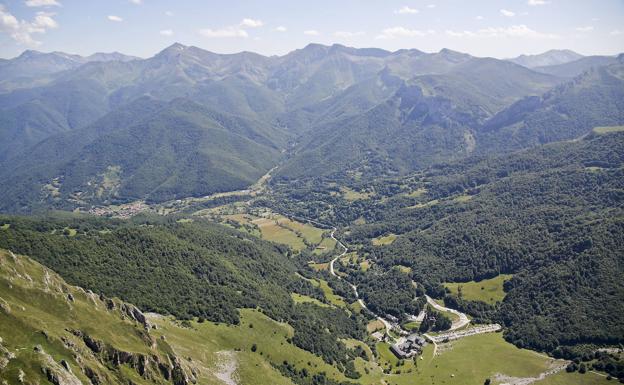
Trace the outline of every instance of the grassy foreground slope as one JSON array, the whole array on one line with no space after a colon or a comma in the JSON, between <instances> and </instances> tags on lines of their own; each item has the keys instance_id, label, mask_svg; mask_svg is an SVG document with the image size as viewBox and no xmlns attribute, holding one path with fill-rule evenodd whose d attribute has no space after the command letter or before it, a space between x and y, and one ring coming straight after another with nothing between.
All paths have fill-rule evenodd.
<instances>
[{"instance_id":1,"label":"grassy foreground slope","mask_svg":"<svg viewBox=\"0 0 624 385\"><path fill-rule=\"evenodd\" d=\"M93 383L108 384L134 383L139 384L186 384L191 380L193 368L175 355L167 342L150 335L148 324L139 310L118 300L108 299L66 284L57 274L28 258L0 249L0 351L0 380L9 384L36 384L40 383L69 384Z\"/></svg>"}]
</instances>

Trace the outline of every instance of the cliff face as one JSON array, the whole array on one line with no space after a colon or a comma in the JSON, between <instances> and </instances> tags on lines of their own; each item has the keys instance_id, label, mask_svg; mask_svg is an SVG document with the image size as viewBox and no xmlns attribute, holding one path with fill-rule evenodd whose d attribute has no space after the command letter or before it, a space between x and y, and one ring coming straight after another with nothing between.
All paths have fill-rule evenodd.
<instances>
[{"instance_id":1,"label":"cliff face","mask_svg":"<svg viewBox=\"0 0 624 385\"><path fill-rule=\"evenodd\" d=\"M7 384L52 384L56 385L103 384L139 384L143 383L185 385L196 382L195 376L198 370L188 362L183 362L163 338L157 339L149 333L154 328L139 309L117 299L108 298L67 284L58 275L27 257L16 255L9 251L0 250L0 381Z\"/></svg>"}]
</instances>

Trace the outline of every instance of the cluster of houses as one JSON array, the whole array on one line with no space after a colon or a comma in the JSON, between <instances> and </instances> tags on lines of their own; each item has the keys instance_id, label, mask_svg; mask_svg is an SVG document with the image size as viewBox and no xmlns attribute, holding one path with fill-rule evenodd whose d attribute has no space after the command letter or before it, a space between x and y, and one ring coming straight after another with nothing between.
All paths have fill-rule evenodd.
<instances>
[{"instance_id":1,"label":"cluster of houses","mask_svg":"<svg viewBox=\"0 0 624 385\"><path fill-rule=\"evenodd\" d=\"M421 335L415 333L408 336L403 340L395 344L390 347L391 351L400 359L406 359L422 353L422 350L426 343L426 339Z\"/></svg>"}]
</instances>

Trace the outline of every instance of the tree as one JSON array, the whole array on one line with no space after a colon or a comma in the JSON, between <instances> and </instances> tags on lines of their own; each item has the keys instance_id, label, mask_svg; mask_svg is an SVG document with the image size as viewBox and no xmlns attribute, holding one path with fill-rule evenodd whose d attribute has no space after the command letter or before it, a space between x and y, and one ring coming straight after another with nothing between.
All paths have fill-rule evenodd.
<instances>
[{"instance_id":1,"label":"tree","mask_svg":"<svg viewBox=\"0 0 624 385\"><path fill-rule=\"evenodd\" d=\"M586 365L585 363L581 363L579 367L579 373L583 374L586 373L587 370Z\"/></svg>"}]
</instances>

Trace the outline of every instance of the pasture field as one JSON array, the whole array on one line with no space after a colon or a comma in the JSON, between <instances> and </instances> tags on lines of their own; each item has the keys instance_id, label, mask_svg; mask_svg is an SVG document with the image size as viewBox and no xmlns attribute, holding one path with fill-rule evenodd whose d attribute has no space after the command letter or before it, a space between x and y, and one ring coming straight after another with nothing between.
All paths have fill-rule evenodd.
<instances>
[{"instance_id":1,"label":"pasture field","mask_svg":"<svg viewBox=\"0 0 624 385\"><path fill-rule=\"evenodd\" d=\"M324 303L315 298L309 296L296 293L291 293L291 297L295 303L312 303L319 306L324 307L329 307L330 305Z\"/></svg>"},{"instance_id":2,"label":"pasture field","mask_svg":"<svg viewBox=\"0 0 624 385\"><path fill-rule=\"evenodd\" d=\"M505 293L503 290L503 284L505 280L511 279L512 275L508 274L501 274L496 277L476 282L472 281L464 283L445 283L444 286L450 290L452 294L458 295L458 288L461 286L462 295L464 299L476 301L481 301L492 304L503 300Z\"/></svg>"},{"instance_id":3,"label":"pasture field","mask_svg":"<svg viewBox=\"0 0 624 385\"><path fill-rule=\"evenodd\" d=\"M374 319L369 322L367 326L367 331L370 333L372 333L378 330L384 329L385 328L384 323L377 319Z\"/></svg>"},{"instance_id":4,"label":"pasture field","mask_svg":"<svg viewBox=\"0 0 624 385\"><path fill-rule=\"evenodd\" d=\"M428 191L424 188L420 188L405 194L405 195L409 197L416 198L421 196Z\"/></svg>"},{"instance_id":5,"label":"pasture field","mask_svg":"<svg viewBox=\"0 0 624 385\"><path fill-rule=\"evenodd\" d=\"M387 245L393 243L398 236L394 234L389 234L387 235L375 238L371 241L374 246L378 246Z\"/></svg>"},{"instance_id":6,"label":"pasture field","mask_svg":"<svg viewBox=\"0 0 624 385\"><path fill-rule=\"evenodd\" d=\"M308 266L317 271L325 270L329 270L329 262L325 262L327 263L309 263Z\"/></svg>"},{"instance_id":7,"label":"pasture field","mask_svg":"<svg viewBox=\"0 0 624 385\"><path fill-rule=\"evenodd\" d=\"M439 199L435 199L427 202L417 204L412 206L409 206L406 208L411 209L418 209L430 206L435 205L439 203Z\"/></svg>"},{"instance_id":8,"label":"pasture field","mask_svg":"<svg viewBox=\"0 0 624 385\"><path fill-rule=\"evenodd\" d=\"M346 304L344 300L341 296L335 294L332 289L328 284L326 280L317 280L317 281L327 300L332 304L339 307L346 307Z\"/></svg>"},{"instance_id":9,"label":"pasture field","mask_svg":"<svg viewBox=\"0 0 624 385\"><path fill-rule=\"evenodd\" d=\"M411 273L412 270L411 267L407 266L399 265L397 265L393 267L393 268L398 270L402 272L407 274Z\"/></svg>"},{"instance_id":10,"label":"pasture field","mask_svg":"<svg viewBox=\"0 0 624 385\"><path fill-rule=\"evenodd\" d=\"M461 195L456 197L452 200L455 202L459 202L462 203L470 201L473 197L474 196L468 195Z\"/></svg>"},{"instance_id":11,"label":"pasture field","mask_svg":"<svg viewBox=\"0 0 624 385\"><path fill-rule=\"evenodd\" d=\"M604 134L614 132L619 132L624 131L624 126L603 126L601 127L594 127L593 131L598 134Z\"/></svg>"},{"instance_id":12,"label":"pasture field","mask_svg":"<svg viewBox=\"0 0 624 385\"><path fill-rule=\"evenodd\" d=\"M402 325L403 328L409 331L414 330L418 330L418 329L420 326L420 322L412 321L408 322Z\"/></svg>"},{"instance_id":13,"label":"pasture field","mask_svg":"<svg viewBox=\"0 0 624 385\"><path fill-rule=\"evenodd\" d=\"M251 221L254 225L258 226L262 234L262 238L270 241L287 245L298 251L303 250L306 246L302 237L298 236L295 232L287 228L280 226L278 220L273 218L258 218Z\"/></svg>"},{"instance_id":14,"label":"pasture field","mask_svg":"<svg viewBox=\"0 0 624 385\"><path fill-rule=\"evenodd\" d=\"M336 241L331 238L327 237L322 240L320 244L319 243L315 249L314 248L313 254L318 255L326 253L331 251L334 250L334 249L336 245Z\"/></svg>"},{"instance_id":15,"label":"pasture field","mask_svg":"<svg viewBox=\"0 0 624 385\"><path fill-rule=\"evenodd\" d=\"M567 373L563 371L554 375L546 377L545 379L534 383L536 385L590 385L588 384L597 385L615 384L618 382L614 379L609 381L606 376L589 371L585 374L581 374L577 372L573 373Z\"/></svg>"},{"instance_id":16,"label":"pasture field","mask_svg":"<svg viewBox=\"0 0 624 385\"><path fill-rule=\"evenodd\" d=\"M369 199L370 197L374 195L373 193L369 193L365 192L366 193L359 192L343 186L344 187L340 187L340 189L342 193L343 198L348 201L352 201Z\"/></svg>"},{"instance_id":17,"label":"pasture field","mask_svg":"<svg viewBox=\"0 0 624 385\"><path fill-rule=\"evenodd\" d=\"M319 228L313 226L306 223L297 222L285 217L278 216L278 222L283 225L294 231L299 233L311 244L317 244L321 243L323 235L325 231Z\"/></svg>"},{"instance_id":18,"label":"pasture field","mask_svg":"<svg viewBox=\"0 0 624 385\"><path fill-rule=\"evenodd\" d=\"M247 226L244 230L252 234L266 240L290 246L296 251L300 251L304 249L309 245L317 245L313 253L319 255L332 250L335 246L335 241L330 238L323 238L323 234L328 231L313 226L309 224L295 221L281 215L269 212L252 214L250 213L231 213L222 215L222 218L234 221ZM250 227L258 231L250 230Z\"/></svg>"}]
</instances>

